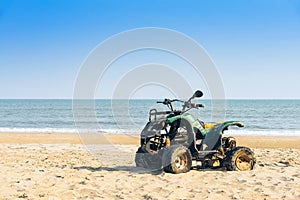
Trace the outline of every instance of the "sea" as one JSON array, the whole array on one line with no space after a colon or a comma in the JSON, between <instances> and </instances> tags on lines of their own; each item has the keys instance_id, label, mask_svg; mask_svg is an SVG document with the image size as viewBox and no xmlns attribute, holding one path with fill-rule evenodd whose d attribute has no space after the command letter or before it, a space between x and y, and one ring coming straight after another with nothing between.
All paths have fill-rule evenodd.
<instances>
[{"instance_id":1,"label":"sea","mask_svg":"<svg viewBox=\"0 0 300 200\"><path fill-rule=\"evenodd\" d=\"M166 106L156 103L157 100L113 100L105 99L89 100L90 105L85 107L83 102L82 107L78 108L78 104L75 105L72 99L2 99L0 102L0 132L13 133L88 133L104 134L106 133L117 134L139 134L149 119L149 110L154 108L160 111L169 109ZM215 104L212 100L197 100L197 103L202 103L206 107L189 111L202 121L207 122L234 120L242 122L246 127L241 128L233 128L227 131L226 134L235 135L258 136L300 136L300 100L227 100L222 104L222 108L215 109ZM214 117L216 109L221 111L218 117ZM174 107L180 110L180 103L175 103Z\"/></svg>"}]
</instances>

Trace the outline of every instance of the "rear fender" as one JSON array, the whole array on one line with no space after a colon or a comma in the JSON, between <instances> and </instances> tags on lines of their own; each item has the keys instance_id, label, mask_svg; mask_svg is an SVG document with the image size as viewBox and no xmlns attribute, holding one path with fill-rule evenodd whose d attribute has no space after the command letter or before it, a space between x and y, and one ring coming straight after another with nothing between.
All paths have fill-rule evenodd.
<instances>
[{"instance_id":1,"label":"rear fender","mask_svg":"<svg viewBox=\"0 0 300 200\"><path fill-rule=\"evenodd\" d=\"M228 128L228 127L233 126L244 127L244 126L241 122L235 121L225 121L227 122L219 123L218 123L212 127L212 128L207 131L205 139L203 140L203 144L201 150L218 150L221 145L221 137L224 131L229 129Z\"/></svg>"}]
</instances>

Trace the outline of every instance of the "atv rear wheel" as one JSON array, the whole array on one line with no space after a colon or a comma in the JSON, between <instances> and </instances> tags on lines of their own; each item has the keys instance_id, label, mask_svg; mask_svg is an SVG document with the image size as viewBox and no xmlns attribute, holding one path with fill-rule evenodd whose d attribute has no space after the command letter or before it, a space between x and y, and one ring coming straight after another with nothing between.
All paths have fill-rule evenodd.
<instances>
[{"instance_id":1,"label":"atv rear wheel","mask_svg":"<svg viewBox=\"0 0 300 200\"><path fill-rule=\"evenodd\" d=\"M156 170L160 170L162 167L161 155L159 154L151 154L147 152L145 152L140 146L138 150L136 153L135 158L135 162L137 167L140 167L148 169Z\"/></svg>"},{"instance_id":2,"label":"atv rear wheel","mask_svg":"<svg viewBox=\"0 0 300 200\"><path fill-rule=\"evenodd\" d=\"M189 171L190 171L192 164L192 158L190 150L185 147L186 146L180 145L172 145L172 146L165 150L162 159L164 170L166 172L174 173L176 174L181 173L185 173Z\"/></svg>"},{"instance_id":3,"label":"atv rear wheel","mask_svg":"<svg viewBox=\"0 0 300 200\"><path fill-rule=\"evenodd\" d=\"M227 153L226 152L226 157L224 162L223 165L228 169L226 170L235 171L248 171L253 169L256 162L253 151L250 148L246 147L236 147L232 149Z\"/></svg>"}]
</instances>

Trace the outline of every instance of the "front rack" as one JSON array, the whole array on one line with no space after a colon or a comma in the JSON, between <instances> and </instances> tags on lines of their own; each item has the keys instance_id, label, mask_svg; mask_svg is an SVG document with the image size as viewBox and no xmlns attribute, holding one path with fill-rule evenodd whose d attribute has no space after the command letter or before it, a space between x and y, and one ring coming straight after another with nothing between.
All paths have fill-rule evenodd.
<instances>
[{"instance_id":1,"label":"front rack","mask_svg":"<svg viewBox=\"0 0 300 200\"><path fill-rule=\"evenodd\" d=\"M154 116L154 121L158 120L157 119L157 115L166 115L174 113L175 114L179 114L182 112L180 111L175 111L177 110L173 111L157 111L157 109L151 109L149 112L149 121L153 121L152 118L153 120L152 116Z\"/></svg>"}]
</instances>

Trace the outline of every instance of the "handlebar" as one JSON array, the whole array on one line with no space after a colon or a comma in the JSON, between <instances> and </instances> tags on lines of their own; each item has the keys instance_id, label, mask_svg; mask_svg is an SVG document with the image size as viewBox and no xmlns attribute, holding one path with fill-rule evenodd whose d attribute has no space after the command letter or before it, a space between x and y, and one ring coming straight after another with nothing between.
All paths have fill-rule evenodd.
<instances>
[{"instance_id":1,"label":"handlebar","mask_svg":"<svg viewBox=\"0 0 300 200\"><path fill-rule=\"evenodd\" d=\"M164 99L164 101L157 101L157 103L161 103L165 105L167 105L171 103L176 101L183 102L183 103L185 102L177 99L169 100L171 99Z\"/></svg>"},{"instance_id":2,"label":"handlebar","mask_svg":"<svg viewBox=\"0 0 300 200\"><path fill-rule=\"evenodd\" d=\"M195 108L204 108L204 104L201 104L191 103L189 99L189 101L184 101L176 99L171 100L169 99L164 99L164 101L157 101L157 103L161 103L165 105L170 106L169 108L170 108L172 112L173 110L172 102L175 102L176 101L184 103L183 105L183 109L182 111L186 110L184 109L186 108L190 108L188 109Z\"/></svg>"},{"instance_id":3,"label":"handlebar","mask_svg":"<svg viewBox=\"0 0 300 200\"><path fill-rule=\"evenodd\" d=\"M177 110L172 109L174 108L173 107L172 102L176 101L181 102L183 103L182 110L178 110L181 112L185 112L189 110L192 108L198 108L202 107L203 109L204 105L202 104L196 104L191 102L191 100L195 98L199 98L203 96L203 93L199 90L198 89L188 101L184 101L176 99L171 100L169 99L164 99L164 101L157 101L157 103L161 103L168 106L172 112ZM187 107L187 110L186 109Z\"/></svg>"},{"instance_id":4,"label":"handlebar","mask_svg":"<svg viewBox=\"0 0 300 200\"><path fill-rule=\"evenodd\" d=\"M204 105L202 104L192 104L194 103L190 104L190 105L186 107L191 108L204 108Z\"/></svg>"},{"instance_id":5,"label":"handlebar","mask_svg":"<svg viewBox=\"0 0 300 200\"><path fill-rule=\"evenodd\" d=\"M206 106L203 104L199 104L187 102L185 102L184 107L189 108L203 108Z\"/></svg>"}]
</instances>

